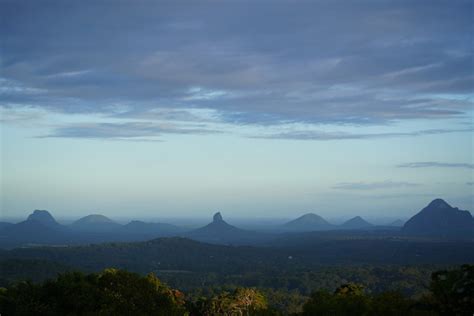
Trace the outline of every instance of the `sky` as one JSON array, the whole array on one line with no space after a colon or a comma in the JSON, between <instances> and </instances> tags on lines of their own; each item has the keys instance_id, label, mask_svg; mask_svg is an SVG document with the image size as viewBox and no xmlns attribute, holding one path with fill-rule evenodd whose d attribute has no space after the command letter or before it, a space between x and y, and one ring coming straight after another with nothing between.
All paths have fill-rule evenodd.
<instances>
[{"instance_id":1,"label":"sky","mask_svg":"<svg viewBox=\"0 0 474 316\"><path fill-rule=\"evenodd\" d=\"M295 217L310 211L328 217L410 217L436 197L462 209L474 210L474 162L473 158L474 104L474 5L472 1L54 1L0 0L0 217L27 216L33 209L47 209L57 216L76 216L98 213L110 216L149 217L209 217L218 209L226 217Z\"/></svg>"}]
</instances>

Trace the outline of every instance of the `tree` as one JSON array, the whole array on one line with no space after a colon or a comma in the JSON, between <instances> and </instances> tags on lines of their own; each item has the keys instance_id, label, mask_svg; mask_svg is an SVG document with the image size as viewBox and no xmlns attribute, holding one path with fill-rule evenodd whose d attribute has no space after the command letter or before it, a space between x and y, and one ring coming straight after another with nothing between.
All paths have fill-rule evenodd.
<instances>
[{"instance_id":1,"label":"tree","mask_svg":"<svg viewBox=\"0 0 474 316\"><path fill-rule=\"evenodd\" d=\"M337 288L333 294L323 290L317 291L312 294L310 300L303 306L303 315L368 315L370 308L370 298L365 295L363 288L363 286L352 283L344 284Z\"/></svg>"},{"instance_id":2,"label":"tree","mask_svg":"<svg viewBox=\"0 0 474 316\"><path fill-rule=\"evenodd\" d=\"M465 315L472 315L474 312L474 265L467 265L467 264L458 269L449 271L445 270L436 272L432 274L432 280L430 288L435 301L436 306L442 314Z\"/></svg>"},{"instance_id":3,"label":"tree","mask_svg":"<svg viewBox=\"0 0 474 316\"><path fill-rule=\"evenodd\" d=\"M219 295L213 297L207 301L199 300L196 305L200 307L198 314L209 316L239 316L262 315L269 315L267 303L264 295L255 289L247 288L238 288L232 293L225 292Z\"/></svg>"},{"instance_id":4,"label":"tree","mask_svg":"<svg viewBox=\"0 0 474 316\"><path fill-rule=\"evenodd\" d=\"M154 275L142 276L122 270L108 269L101 273L85 275L78 272L61 274L56 280L51 280L38 285L28 282L23 282L0 292L0 310L7 315L117 315L185 315L186 311L184 307L184 295L180 292L169 288L158 280Z\"/></svg>"}]
</instances>

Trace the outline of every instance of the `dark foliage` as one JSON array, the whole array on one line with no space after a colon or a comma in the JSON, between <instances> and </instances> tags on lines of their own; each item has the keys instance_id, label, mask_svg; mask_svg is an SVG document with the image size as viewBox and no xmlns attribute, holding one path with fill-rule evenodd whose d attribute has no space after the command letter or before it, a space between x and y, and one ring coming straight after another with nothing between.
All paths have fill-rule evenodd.
<instances>
[{"instance_id":1,"label":"dark foliage","mask_svg":"<svg viewBox=\"0 0 474 316\"><path fill-rule=\"evenodd\" d=\"M430 287L431 291L418 298L409 298L398 292L388 291L375 294L369 294L361 284L347 283L340 286L332 293L326 290L315 290L299 312L286 309L279 309L268 302L275 299L275 293L265 293L254 288L238 287L231 291L222 291L208 296L188 295L186 299L183 293L168 287L152 274L142 276L122 270L107 269L97 274L85 274L78 272L68 272L60 275L55 279L38 284L30 282L19 282L6 288L0 288L0 313L7 315L187 315L219 316L250 315L256 316L273 315L349 315L353 316L400 315L471 315L474 310L474 265L464 265L459 269L434 272Z\"/></svg>"},{"instance_id":2,"label":"dark foliage","mask_svg":"<svg viewBox=\"0 0 474 316\"><path fill-rule=\"evenodd\" d=\"M99 274L92 274L86 275L79 272L73 272L62 274L56 279L47 281L41 284L34 284L30 282L21 282L2 291L0 295L0 311L6 315L150 315L181 315L185 314L183 295L178 291L172 290L163 284L152 274L144 277L122 270L108 269Z\"/></svg>"}]
</instances>

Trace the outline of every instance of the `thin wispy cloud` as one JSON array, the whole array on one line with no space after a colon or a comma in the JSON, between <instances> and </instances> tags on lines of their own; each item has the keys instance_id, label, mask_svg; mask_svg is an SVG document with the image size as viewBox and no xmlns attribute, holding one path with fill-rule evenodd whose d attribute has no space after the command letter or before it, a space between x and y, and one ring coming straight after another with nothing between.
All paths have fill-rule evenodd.
<instances>
[{"instance_id":1,"label":"thin wispy cloud","mask_svg":"<svg viewBox=\"0 0 474 316\"><path fill-rule=\"evenodd\" d=\"M45 111L37 110L33 110L25 108L13 109L5 107L0 106L0 123L9 124L30 124L35 121L41 120L45 115Z\"/></svg>"},{"instance_id":2,"label":"thin wispy cloud","mask_svg":"<svg viewBox=\"0 0 474 316\"><path fill-rule=\"evenodd\" d=\"M385 138L408 137L413 137L429 135L433 135L455 133L472 132L472 127L467 129L436 129L424 130L409 132L399 132L395 133L391 132L383 133L358 133L336 132L314 131L296 131L265 135L251 136L251 138L298 140L319 141L342 140L355 140L372 139Z\"/></svg>"},{"instance_id":3,"label":"thin wispy cloud","mask_svg":"<svg viewBox=\"0 0 474 316\"><path fill-rule=\"evenodd\" d=\"M388 180L387 181L377 182L349 182L339 183L332 187L333 189L342 190L362 190L360 191L367 190L387 189L402 188L407 188L421 186L417 183L405 182L399 182Z\"/></svg>"},{"instance_id":4,"label":"thin wispy cloud","mask_svg":"<svg viewBox=\"0 0 474 316\"><path fill-rule=\"evenodd\" d=\"M453 168L470 169L474 169L474 164L472 163L456 163L438 162L434 162L430 161L432 162L413 162L405 163L397 165L398 168Z\"/></svg>"},{"instance_id":5,"label":"thin wispy cloud","mask_svg":"<svg viewBox=\"0 0 474 316\"><path fill-rule=\"evenodd\" d=\"M220 131L203 128L165 124L159 124L151 122L128 122L126 123L98 123L76 124L71 124L67 126L55 128L51 134L39 136L37 138L67 138L90 139L126 140L156 141L156 138L168 134L177 134L185 135L190 134L197 135L222 133Z\"/></svg>"}]
</instances>

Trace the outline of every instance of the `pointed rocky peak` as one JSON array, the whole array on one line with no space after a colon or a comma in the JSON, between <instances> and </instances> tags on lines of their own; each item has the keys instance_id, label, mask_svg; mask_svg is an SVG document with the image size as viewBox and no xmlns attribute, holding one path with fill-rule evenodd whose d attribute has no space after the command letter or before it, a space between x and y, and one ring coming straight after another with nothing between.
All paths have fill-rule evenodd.
<instances>
[{"instance_id":1,"label":"pointed rocky peak","mask_svg":"<svg viewBox=\"0 0 474 316\"><path fill-rule=\"evenodd\" d=\"M220 212L218 212L214 214L213 218L213 222L218 223L224 222L224 221Z\"/></svg>"},{"instance_id":2,"label":"pointed rocky peak","mask_svg":"<svg viewBox=\"0 0 474 316\"><path fill-rule=\"evenodd\" d=\"M405 223L403 227L403 231L410 234L423 235L430 235L443 237L447 236L464 237L474 237L474 232L473 217L469 211L459 210L458 208L450 206L448 203L441 199L435 199L429 203L426 207L416 214Z\"/></svg>"},{"instance_id":3,"label":"pointed rocky peak","mask_svg":"<svg viewBox=\"0 0 474 316\"><path fill-rule=\"evenodd\" d=\"M54 218L48 211L44 210L35 210L33 213L28 216L27 220L29 221L33 221L38 222L47 226L54 226L59 225Z\"/></svg>"},{"instance_id":4,"label":"pointed rocky peak","mask_svg":"<svg viewBox=\"0 0 474 316\"><path fill-rule=\"evenodd\" d=\"M243 239L248 238L249 232L241 229L229 224L223 220L221 213L218 212L213 215L213 221L205 226L192 231L186 234L191 238L198 240L209 242L226 242L239 240Z\"/></svg>"}]
</instances>

